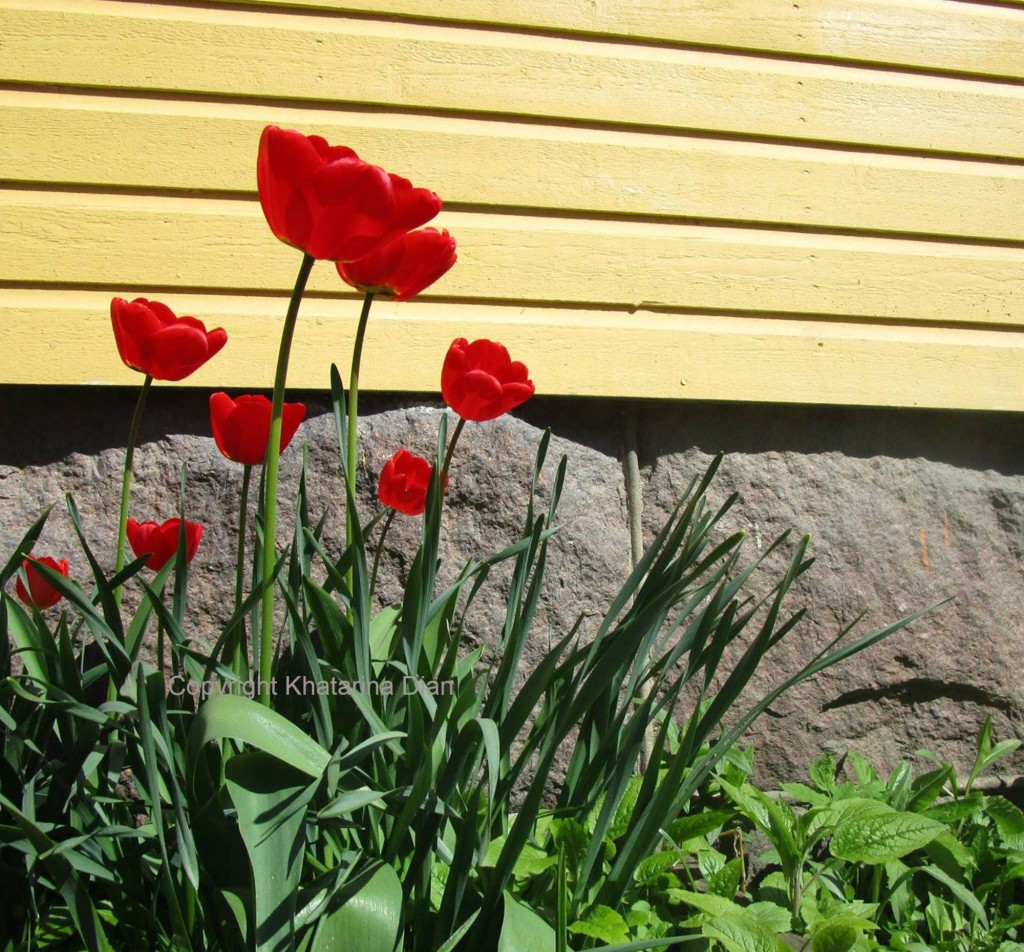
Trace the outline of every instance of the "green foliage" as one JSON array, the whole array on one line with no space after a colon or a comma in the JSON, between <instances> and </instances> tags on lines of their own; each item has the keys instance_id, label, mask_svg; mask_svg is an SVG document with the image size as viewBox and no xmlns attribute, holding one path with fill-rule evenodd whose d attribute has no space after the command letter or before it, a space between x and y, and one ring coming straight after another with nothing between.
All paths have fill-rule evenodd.
<instances>
[{"instance_id":1,"label":"green foliage","mask_svg":"<svg viewBox=\"0 0 1024 952\"><path fill-rule=\"evenodd\" d=\"M1016 740L993 744L990 720L980 732L976 762L962 786L952 766L942 763L916 777L909 763L901 763L884 781L865 758L851 753L846 759L853 778L843 780L833 757L826 754L810 767L810 784L784 784L784 798L764 793L749 783L718 779L715 784L744 821L769 839L773 848L765 858L776 868L762 877L750 896L776 902L792 913L794 930L807 937L814 952L820 949L943 950L951 952L1006 952L1023 937L1024 915L1024 813L1004 797L979 793L974 786L981 773L1020 744Z\"/></svg>"},{"instance_id":2,"label":"green foliage","mask_svg":"<svg viewBox=\"0 0 1024 952\"><path fill-rule=\"evenodd\" d=\"M791 587L810 566L806 538L794 543L782 576L749 596L750 580L766 558L790 543L782 535L754 565L741 566L743 535L720 532L734 497L713 508L707 495L719 461L694 482L592 632L583 623L554 634L549 652L520 684L515 678L536 618L566 470L564 458L549 481L546 507L536 497L549 446L546 434L538 449L530 504L517 542L465 565L447 588L436 581L444 499L434 475L401 603L377 610L366 544L380 516L363 523L349 494L350 543L340 555L327 553L300 480L295 539L265 579L255 552L252 587L213 648L191 641L183 627L188 569L182 536L177 557L146 583L139 560L109 579L89 552L72 502L69 508L93 570L92 592L53 572L46 576L70 604L55 624L0 595L4 677L0 687L3 757L0 778L0 884L10 898L0 929L0 946L228 950L404 949L409 951L662 948L695 938L729 949L775 948L789 918L760 904L737 905L745 877L742 859L721 850L739 811L758 816L782 840L793 823L792 812L744 785L748 764L733 748L736 738L783 690L897 630L910 619L853 640L841 636L769 694L743 708L741 697L760 661L804 615L784 608ZM826 816L837 859L893 862L937 837L940 821L876 803L871 814ZM275 585L284 603L284 640L269 676L271 704L264 707L244 652L244 633L258 630L261 596ZM510 571L505 617L490 669L461 644L476 601L499 564ZM169 650L170 669L163 672L141 660L143 636L154 627ZM114 590L141 582L145 597L134 614L124 618ZM999 835L1024 837L1024 818L1004 809L990 821ZM836 924L815 934L821 948L838 948L844 934ZM636 774L646 737L652 737L656 768ZM821 832L806 830L786 850L796 857ZM442 417L436 462L453 449ZM339 435L345 437L344 395L335 381ZM717 767L718 800L701 809ZM738 660L725 670L730 645Z\"/></svg>"}]
</instances>

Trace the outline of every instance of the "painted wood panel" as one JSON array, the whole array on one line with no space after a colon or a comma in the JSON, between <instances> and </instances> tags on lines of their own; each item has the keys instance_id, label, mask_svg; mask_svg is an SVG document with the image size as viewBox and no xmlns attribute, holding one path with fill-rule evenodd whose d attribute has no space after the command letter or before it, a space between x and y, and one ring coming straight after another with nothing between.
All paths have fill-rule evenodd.
<instances>
[{"instance_id":1,"label":"painted wood panel","mask_svg":"<svg viewBox=\"0 0 1024 952\"><path fill-rule=\"evenodd\" d=\"M453 300L608 305L634 309L713 310L771 314L811 314L831 317L1024 327L1024 249L915 241L796 234L791 232L444 211L436 223L458 236L460 265L423 296ZM0 191L0 285L48 286L102 284L123 295L159 288L170 293L197 290L197 274L205 287L220 291L269 293L286 288L294 278L295 260L268 231L256 201L126 196L115 202L107 195ZM311 293L339 295L347 291L330 266L316 269L309 286Z\"/></svg>"},{"instance_id":2,"label":"painted wood panel","mask_svg":"<svg viewBox=\"0 0 1024 952\"><path fill-rule=\"evenodd\" d=\"M364 383L370 388L434 392L442 354L453 336L495 336L528 363L541 393L1024 410L1024 6L933 0L719 0L523 0L512 5L491 0L235 0L145 3L104 0L0 0L0 383L123 384L138 378L119 364L109 331L110 296L150 295L229 330L231 344L188 385L264 388L269 384L283 309L299 258L267 231L254 196L256 144L267 121L320 134L441 193L447 205L439 221L459 239L458 267L415 303L375 305ZM325 263L317 266L300 323L289 384L323 389L331 360L346 364L358 300Z\"/></svg>"},{"instance_id":3,"label":"painted wood panel","mask_svg":"<svg viewBox=\"0 0 1024 952\"><path fill-rule=\"evenodd\" d=\"M429 185L450 204L607 215L792 225L825 230L856 230L967 237L1024 243L1024 165L860 153L773 144L507 123L347 115L339 122L305 111L227 107L222 113L204 102L212 115L180 115L173 103L135 103L129 112L92 97L89 108L80 108L81 96L65 104L48 96L41 109L19 106L0 110L0 161L9 179L121 187L252 192L256 149L263 124L275 121L351 145L363 156ZM60 162L54 162L53 143L61 141Z\"/></svg>"},{"instance_id":4,"label":"painted wood panel","mask_svg":"<svg viewBox=\"0 0 1024 952\"><path fill-rule=\"evenodd\" d=\"M49 11L35 4L23 9L20 0L0 3L0 30L5 36L0 77L13 82L367 104L385 108L428 109L724 133L995 156L1024 154L1024 87L656 47L605 43L344 18L260 17L241 11L84 0Z\"/></svg>"},{"instance_id":5,"label":"painted wood panel","mask_svg":"<svg viewBox=\"0 0 1024 952\"><path fill-rule=\"evenodd\" d=\"M932 71L970 73L1012 78L1024 76L1024 40L1017 11L1006 7L1024 5L1024 0L1007 0L992 4L943 0L732 0L686 0L668 5L661 0L514 0L462 0L442 5L434 0L224 0L233 4L283 9L305 8L485 25L503 23L522 28L787 54L794 56L891 64Z\"/></svg>"},{"instance_id":6,"label":"painted wood panel","mask_svg":"<svg viewBox=\"0 0 1024 952\"><path fill-rule=\"evenodd\" d=\"M437 392L444 351L437 342L460 336L501 339L515 356L526 358L539 392L584 396L660 397L741 401L1024 410L1019 367L1024 360L1024 337L1018 333L961 329L796 321L753 321L731 316L632 314L582 310L463 305L456 312L447 304L381 302L368 328L361 381L367 389ZM109 293L95 292L0 291L0 350L17 348L18 358L5 368L10 383L134 384L141 378L120 364L109 338ZM226 350L187 381L188 386L258 389L272 378L283 305L281 298L176 295L179 308L229 332ZM293 388L323 389L331 361L346 366L358 317L352 302L313 298L303 304L293 346L289 385Z\"/></svg>"}]
</instances>

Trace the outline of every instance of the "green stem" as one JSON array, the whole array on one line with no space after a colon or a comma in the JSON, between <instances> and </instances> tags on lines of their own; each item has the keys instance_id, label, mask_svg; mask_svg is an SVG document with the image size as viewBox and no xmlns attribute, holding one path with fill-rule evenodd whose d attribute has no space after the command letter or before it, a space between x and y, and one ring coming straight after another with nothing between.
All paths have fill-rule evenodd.
<instances>
[{"instance_id":1,"label":"green stem","mask_svg":"<svg viewBox=\"0 0 1024 952\"><path fill-rule=\"evenodd\" d=\"M392 509L388 513L381 534L374 557L373 567L370 579L370 599L372 600L375 590L381 554L383 550L386 536L396 513L396 510Z\"/></svg>"},{"instance_id":2,"label":"green stem","mask_svg":"<svg viewBox=\"0 0 1024 952\"><path fill-rule=\"evenodd\" d=\"M449 443L439 477L440 482L439 484L442 497L444 493L444 482L448 474L450 465L453 457L455 448L466 422L461 416Z\"/></svg>"},{"instance_id":3,"label":"green stem","mask_svg":"<svg viewBox=\"0 0 1024 952\"><path fill-rule=\"evenodd\" d=\"M134 453L147 396L153 380L152 376L146 374L136 405L131 422L129 431L122 485L115 567L115 576L123 569L125 560L126 527L129 507ZM122 596L121 585L114 590L115 603L120 607Z\"/></svg>"},{"instance_id":4,"label":"green stem","mask_svg":"<svg viewBox=\"0 0 1024 952\"><path fill-rule=\"evenodd\" d=\"M252 466L246 463L243 468L243 478L240 493L240 507L237 551L235 608L236 613L241 605L244 585L244 564L245 542L247 527L247 510Z\"/></svg>"},{"instance_id":5,"label":"green stem","mask_svg":"<svg viewBox=\"0 0 1024 952\"><path fill-rule=\"evenodd\" d=\"M264 518L264 540L262 566L262 582L265 586L261 602L261 626L258 675L260 703L268 707L271 702L270 676L273 654L274 589L271 579L275 566L277 493L285 384L292 340L303 292L315 260L310 254L304 254L283 326L272 401L271 420L264 474L265 483Z\"/></svg>"},{"instance_id":6,"label":"green stem","mask_svg":"<svg viewBox=\"0 0 1024 952\"><path fill-rule=\"evenodd\" d=\"M347 471L350 493L355 496L358 441L357 426L358 422L359 377L362 350L371 306L375 295L371 292L366 292L362 307L353 348L352 361L349 384L348 405L347 450ZM351 540L347 531L346 542L350 544Z\"/></svg>"},{"instance_id":7,"label":"green stem","mask_svg":"<svg viewBox=\"0 0 1024 952\"><path fill-rule=\"evenodd\" d=\"M244 591L245 545L247 526L247 512L252 466L246 463L243 468L243 477L240 493L240 505L237 552L235 603L234 607L236 614L241 605ZM248 666L243 664L246 655L245 628L243 623L235 639L232 661L232 668L241 677L245 676Z\"/></svg>"},{"instance_id":8,"label":"green stem","mask_svg":"<svg viewBox=\"0 0 1024 952\"><path fill-rule=\"evenodd\" d=\"M370 311L374 296L373 292L366 292L363 303L353 348L348 395L348 407L346 489L351 499L355 500L357 480L356 475L358 459L358 418L359 374L363 344ZM350 523L350 509L346 505L346 548L352 545L352 527ZM353 587L353 573L351 568L346 575L349 592Z\"/></svg>"}]
</instances>

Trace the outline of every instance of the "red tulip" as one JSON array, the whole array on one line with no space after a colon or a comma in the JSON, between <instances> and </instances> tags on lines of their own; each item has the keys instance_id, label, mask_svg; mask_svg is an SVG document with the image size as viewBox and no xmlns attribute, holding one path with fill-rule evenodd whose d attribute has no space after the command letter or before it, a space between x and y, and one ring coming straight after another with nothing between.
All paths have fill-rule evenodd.
<instances>
[{"instance_id":1,"label":"red tulip","mask_svg":"<svg viewBox=\"0 0 1024 952\"><path fill-rule=\"evenodd\" d=\"M221 327L207 331L203 323L192 316L177 317L165 304L140 298L131 302L115 297L111 303L111 318L117 346L122 359L127 366L160 380L174 381L183 379L191 374L217 353L227 341L227 334Z\"/></svg>"},{"instance_id":2,"label":"red tulip","mask_svg":"<svg viewBox=\"0 0 1024 952\"><path fill-rule=\"evenodd\" d=\"M257 163L257 179L260 201L269 226L277 238L319 259L350 261L370 252L376 245L426 223L440 211L442 201L427 189L413 188L409 181L361 160L351 148L329 145L323 138L267 125L261 137Z\"/></svg>"},{"instance_id":3,"label":"red tulip","mask_svg":"<svg viewBox=\"0 0 1024 952\"><path fill-rule=\"evenodd\" d=\"M272 405L269 399L262 395L242 395L233 400L224 391L211 394L210 401L211 427L217 447L226 458L247 465L258 465L264 462L270 431ZM286 403L283 407L283 412L280 448L282 452L289 444L306 414L306 407L301 403Z\"/></svg>"},{"instance_id":4,"label":"red tulip","mask_svg":"<svg viewBox=\"0 0 1024 952\"><path fill-rule=\"evenodd\" d=\"M431 227L402 235L364 256L349 263L337 262L338 273L345 282L361 291L393 296L396 301L409 300L443 276L454 264L456 243L447 230L440 231Z\"/></svg>"},{"instance_id":5,"label":"red tulip","mask_svg":"<svg viewBox=\"0 0 1024 952\"><path fill-rule=\"evenodd\" d=\"M428 460L414 454L403 448L385 463L380 475L378 487L378 495L383 504L407 515L414 516L422 514L425 510L427 493L433 468ZM445 481L445 489L448 483L447 477Z\"/></svg>"},{"instance_id":6,"label":"red tulip","mask_svg":"<svg viewBox=\"0 0 1024 952\"><path fill-rule=\"evenodd\" d=\"M140 523L129 517L126 528L127 538L136 557L149 554L145 566L154 571L159 571L177 551L181 520L177 518L168 519L162 524L150 521ZM203 532L203 526L186 520L185 527L187 562L191 562L199 545Z\"/></svg>"},{"instance_id":7,"label":"red tulip","mask_svg":"<svg viewBox=\"0 0 1024 952\"><path fill-rule=\"evenodd\" d=\"M33 564L35 562L45 565L66 577L70 574L67 560L58 561L48 556L23 559L22 565L28 584L27 590L20 576L16 580L16 593L24 604L42 609L51 607L62 599L61 593L46 580Z\"/></svg>"},{"instance_id":8,"label":"red tulip","mask_svg":"<svg viewBox=\"0 0 1024 952\"><path fill-rule=\"evenodd\" d=\"M483 339L471 343L460 337L451 344L442 368L441 385L443 399L458 414L466 420L482 422L496 418L525 402L534 394L535 388L524 363L511 361L506 348L499 343Z\"/></svg>"}]
</instances>

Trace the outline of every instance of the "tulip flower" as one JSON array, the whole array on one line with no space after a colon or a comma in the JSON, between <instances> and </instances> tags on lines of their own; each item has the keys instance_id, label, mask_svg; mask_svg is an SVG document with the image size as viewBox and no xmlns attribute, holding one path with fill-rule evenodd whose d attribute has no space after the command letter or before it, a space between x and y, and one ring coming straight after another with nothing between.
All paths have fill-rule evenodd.
<instances>
[{"instance_id":1,"label":"tulip flower","mask_svg":"<svg viewBox=\"0 0 1024 952\"><path fill-rule=\"evenodd\" d=\"M16 579L16 592L21 601L27 605L41 610L51 607L59 602L62 597L61 593L47 581L37 569L34 563L39 563L58 572L66 578L69 574L69 565L66 559L58 561L49 556L24 558L22 565L28 585L27 589L20 576Z\"/></svg>"},{"instance_id":2,"label":"tulip flower","mask_svg":"<svg viewBox=\"0 0 1024 952\"><path fill-rule=\"evenodd\" d=\"M454 265L456 243L447 230L440 231L431 227L407 233L379 247L355 261L337 264L338 273L347 284L368 293L391 296L397 301L409 300L434 283Z\"/></svg>"},{"instance_id":3,"label":"tulip flower","mask_svg":"<svg viewBox=\"0 0 1024 952\"><path fill-rule=\"evenodd\" d=\"M127 522L127 538L136 558L149 554L145 566L154 571L159 571L177 551L181 520L177 518L168 519L162 524L150 521L141 523L129 518ZM186 553L187 562L191 562L199 545L203 532L203 526L197 523L185 521Z\"/></svg>"},{"instance_id":4,"label":"tulip flower","mask_svg":"<svg viewBox=\"0 0 1024 952\"><path fill-rule=\"evenodd\" d=\"M271 417L271 401L263 395L243 395L233 399L223 392L216 392L210 398L211 427L217 447L226 458L247 465L258 465L263 463L269 438ZM280 448L282 452L289 444L306 414L306 407L301 403L283 404L283 416Z\"/></svg>"},{"instance_id":5,"label":"tulip flower","mask_svg":"<svg viewBox=\"0 0 1024 952\"><path fill-rule=\"evenodd\" d=\"M429 484L433 469L429 461L403 448L386 462L380 474L377 494L384 505L410 516L420 515L424 512ZM447 488L447 477L444 484Z\"/></svg>"},{"instance_id":6,"label":"tulip flower","mask_svg":"<svg viewBox=\"0 0 1024 952\"><path fill-rule=\"evenodd\" d=\"M443 400L464 420L482 422L494 419L522 404L534 394L535 388L525 364L511 360L505 347L499 343L485 339L470 342L460 337L451 344L442 368L441 387Z\"/></svg>"},{"instance_id":7,"label":"tulip flower","mask_svg":"<svg viewBox=\"0 0 1024 952\"><path fill-rule=\"evenodd\" d=\"M377 245L426 223L440 211L441 201L431 190L414 188L408 180L361 160L350 147L330 145L320 136L307 136L295 131L267 125L262 134L257 161L257 183L260 202L270 228L277 238L319 260L350 261L369 253Z\"/></svg>"},{"instance_id":8,"label":"tulip flower","mask_svg":"<svg viewBox=\"0 0 1024 952\"><path fill-rule=\"evenodd\" d=\"M158 380L175 381L183 379L191 374L217 353L226 344L227 334L221 327L207 331L203 323L192 316L177 317L165 304L140 298L130 302L116 297L111 301L111 317L115 338L120 355L126 365Z\"/></svg>"}]
</instances>

